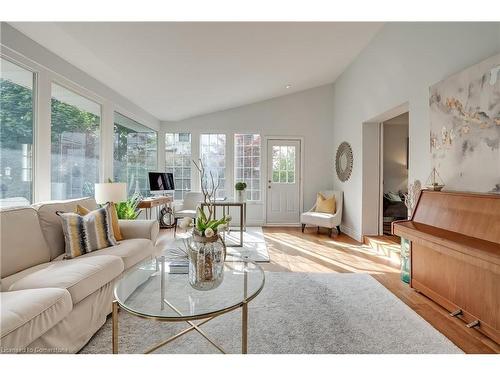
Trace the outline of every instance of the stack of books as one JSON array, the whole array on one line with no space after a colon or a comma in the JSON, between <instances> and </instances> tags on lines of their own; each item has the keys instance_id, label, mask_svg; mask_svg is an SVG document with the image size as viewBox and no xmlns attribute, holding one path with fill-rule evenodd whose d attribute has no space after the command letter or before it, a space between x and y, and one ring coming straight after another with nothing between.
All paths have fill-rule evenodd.
<instances>
[{"instance_id":1,"label":"stack of books","mask_svg":"<svg viewBox=\"0 0 500 375\"><path fill-rule=\"evenodd\" d=\"M188 273L189 263L187 259L184 259L180 260L169 260L165 262L165 270L167 273L176 274L186 274Z\"/></svg>"}]
</instances>

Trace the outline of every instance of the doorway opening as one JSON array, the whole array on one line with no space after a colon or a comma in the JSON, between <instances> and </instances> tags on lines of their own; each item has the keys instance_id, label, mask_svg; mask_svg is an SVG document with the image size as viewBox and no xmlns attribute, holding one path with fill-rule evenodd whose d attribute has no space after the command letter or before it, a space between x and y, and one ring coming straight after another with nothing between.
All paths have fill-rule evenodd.
<instances>
[{"instance_id":1,"label":"doorway opening","mask_svg":"<svg viewBox=\"0 0 500 375\"><path fill-rule=\"evenodd\" d=\"M400 217L406 209L403 199L398 203L391 206L391 210L384 210L384 194L391 192L391 201L398 201L397 196L407 191L409 159L410 155L409 151L409 103L404 103L399 106L385 112L363 123L362 132L362 145L363 149L362 156L362 240L366 236L379 236L384 235L384 221L386 219L385 232L390 234L390 223L393 219L388 218ZM384 160L386 165L386 170L384 175ZM386 142L386 147L384 147L384 137Z\"/></svg>"},{"instance_id":2,"label":"doorway opening","mask_svg":"<svg viewBox=\"0 0 500 375\"><path fill-rule=\"evenodd\" d=\"M267 138L267 166L266 213L266 225L299 225L302 202L302 180L301 176L302 168L302 140L300 139Z\"/></svg>"},{"instance_id":3,"label":"doorway opening","mask_svg":"<svg viewBox=\"0 0 500 375\"><path fill-rule=\"evenodd\" d=\"M381 140L380 144L382 161L381 162L381 188L382 196L380 200L382 204L381 211L382 231L384 235L391 235L391 223L396 220L400 220L407 219L408 211L404 201L404 196L408 191L409 146L409 112L404 113L381 123Z\"/></svg>"}]
</instances>

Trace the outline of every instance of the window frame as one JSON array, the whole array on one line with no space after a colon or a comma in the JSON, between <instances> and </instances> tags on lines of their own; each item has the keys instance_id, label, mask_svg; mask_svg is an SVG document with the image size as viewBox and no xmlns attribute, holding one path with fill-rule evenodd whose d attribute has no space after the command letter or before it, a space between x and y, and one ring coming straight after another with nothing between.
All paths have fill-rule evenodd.
<instances>
[{"instance_id":1,"label":"window frame","mask_svg":"<svg viewBox=\"0 0 500 375\"><path fill-rule=\"evenodd\" d=\"M176 135L185 134L189 134L189 143L190 147L189 156L189 168L190 172L189 179L184 177L184 170L186 167L182 164L182 178L179 178L183 181L181 189L174 189L174 201L183 201L184 199L185 193L193 191L193 165L190 163L193 158L193 133L190 131L169 131L164 133L164 147L163 152L165 156L164 164L164 168L166 172L170 173L169 170L173 169L172 173L174 173L174 183L177 188L177 184L175 183L176 177L174 172L176 167L174 162L174 165L172 166L167 165L167 159L166 155L167 151L167 135L174 135L174 141L173 145L176 145L175 138ZM189 180L190 186L189 190L184 189L183 184L185 180ZM183 161L186 157L185 153L177 156L179 154L174 154L174 160L176 156L181 157ZM175 192L180 191L181 195L180 199L175 199ZM187 143L186 141L181 143Z\"/></svg>"},{"instance_id":2,"label":"window frame","mask_svg":"<svg viewBox=\"0 0 500 375\"><path fill-rule=\"evenodd\" d=\"M98 174L97 183L102 182L104 177L105 171L104 173L105 168L104 164L105 158L104 156L106 147L103 141L105 138L104 134L103 117L104 112L103 109L104 106L101 100L98 99L97 96L87 94L87 90L77 88L71 83L65 79L52 78L47 81L48 87L47 87L49 95L49 104L48 108L50 121L49 122L49 143L48 143L50 150L48 157L50 167L49 176L49 182L50 200L55 200L52 197L52 152L51 150L52 146L52 98L53 100L52 92L52 88L54 84L59 86L98 105L100 109L99 124L99 131L98 135L99 139L99 143ZM74 199L72 198L63 198L66 199Z\"/></svg>"},{"instance_id":3,"label":"window frame","mask_svg":"<svg viewBox=\"0 0 500 375\"><path fill-rule=\"evenodd\" d=\"M217 198L229 197L229 193L235 188L229 188L228 183L234 180L230 174L231 169L231 158L228 158L228 144L231 139L226 132L213 130L215 131L213 132L198 133L199 151L199 157L203 162L203 144L202 140L203 136L224 136L224 148L223 146L224 154L224 188L221 190L220 186L217 193L221 192L225 193L221 196L218 194Z\"/></svg>"},{"instance_id":4,"label":"window frame","mask_svg":"<svg viewBox=\"0 0 500 375\"><path fill-rule=\"evenodd\" d=\"M117 114L120 116L137 124L141 127L145 128L149 131L140 132L136 130L136 133L153 133L156 141L156 147L154 161L155 166L149 171L153 172L159 170L158 149L159 135L157 131L127 115L123 114L118 108L114 108L113 113L112 140L111 150L112 158L112 163L111 167L112 175L113 180L115 180L115 159L114 155L115 149L115 126L120 126L127 129L134 131L135 130L124 125L117 123ZM149 189L145 189L146 193L144 194L140 193L144 196L148 196L150 193ZM132 188L131 186L127 186L128 194L129 196ZM148 176L146 176L147 187L149 187L149 183ZM125 182L128 184L128 181Z\"/></svg>"},{"instance_id":5,"label":"window frame","mask_svg":"<svg viewBox=\"0 0 500 375\"><path fill-rule=\"evenodd\" d=\"M296 150L295 146L283 145L274 145L271 154L271 159L272 167L270 179L273 184L296 184L296 174L295 163L292 169L290 169L288 163L289 161L288 156L290 149L294 148L294 156L297 150ZM278 162L280 165L276 171L274 168L274 148L278 148L279 150ZM278 181L274 181L274 172L278 173ZM281 167L281 162L286 162L285 168L283 170ZM286 157L283 158L283 154L282 152L284 148L286 151ZM294 180L290 181L289 177L291 172ZM285 173L285 177L284 181L282 181L282 173Z\"/></svg>"},{"instance_id":6,"label":"window frame","mask_svg":"<svg viewBox=\"0 0 500 375\"><path fill-rule=\"evenodd\" d=\"M52 191L51 180L51 144L50 140L51 122L51 84L55 83L101 106L100 141L99 157L100 155L99 170L100 183L113 176L112 167L113 151L111 142L113 135L113 129L112 112L116 110L128 117L137 121L157 132L158 145L162 139L163 127L152 114L145 110L136 107L129 101L122 101L104 88L85 78L74 74L74 65L67 62L60 66L56 64L27 56L12 48L1 48L0 53L1 57L35 74L35 82L33 89L34 109L33 107L34 133L34 138L32 150L32 203L51 200ZM158 148L157 158L157 165L161 165L163 161L160 148Z\"/></svg>"},{"instance_id":7,"label":"window frame","mask_svg":"<svg viewBox=\"0 0 500 375\"><path fill-rule=\"evenodd\" d=\"M29 72L32 74L32 137L31 160L31 181L30 204L36 203L37 199L37 190L38 186L37 179L37 166L39 147L38 143L39 123L39 72L35 69L27 64L0 51L0 58Z\"/></svg>"},{"instance_id":8,"label":"window frame","mask_svg":"<svg viewBox=\"0 0 500 375\"><path fill-rule=\"evenodd\" d=\"M237 182L246 182L244 177L240 179L238 177L238 169L242 169L242 173L244 174L244 170L247 169L253 170L254 166L246 166L238 167L238 163L237 159L240 158L246 159L244 156L238 156L237 150L238 146L237 141L237 136L259 136L259 142L258 146L250 146L253 148L258 147L259 151L259 155L254 157L253 152L250 157L252 158L258 157L259 163L259 167L258 189L247 186L247 196L249 192L251 199L246 199L247 203L263 203L263 191L262 187L263 175L263 146L262 148L263 137L260 133L252 132L241 132L239 133L234 133L233 136L234 149L233 154L233 192L236 197L236 190L234 186ZM259 192L259 199L252 199L252 192ZM252 180L255 180L254 176L249 178ZM240 146L244 148L244 144Z\"/></svg>"}]
</instances>

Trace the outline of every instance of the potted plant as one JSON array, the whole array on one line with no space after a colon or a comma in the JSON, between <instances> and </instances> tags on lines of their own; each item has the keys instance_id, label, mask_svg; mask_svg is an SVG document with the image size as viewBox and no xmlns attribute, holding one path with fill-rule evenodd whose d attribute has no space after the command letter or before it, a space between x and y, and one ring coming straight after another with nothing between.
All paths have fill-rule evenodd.
<instances>
[{"instance_id":1,"label":"potted plant","mask_svg":"<svg viewBox=\"0 0 500 375\"><path fill-rule=\"evenodd\" d=\"M247 184L244 182L237 182L235 185L235 189L237 194L237 198L236 196L238 202L245 202L246 200L246 192Z\"/></svg>"},{"instance_id":2,"label":"potted plant","mask_svg":"<svg viewBox=\"0 0 500 375\"><path fill-rule=\"evenodd\" d=\"M115 204L117 215L119 219L128 220L136 220L139 215L141 211L138 206L142 198L142 196L136 193L123 202L120 202Z\"/></svg>"},{"instance_id":3,"label":"potted plant","mask_svg":"<svg viewBox=\"0 0 500 375\"><path fill-rule=\"evenodd\" d=\"M215 219L215 207L214 205L216 194L219 184L215 184L213 176L211 172L209 173L210 179L210 185L207 177L203 163L200 159L199 162L192 161L200 173L201 185L201 189L204 196L204 206L198 208L197 211L196 223L192 231L192 238L188 245L189 271L188 269L189 282L192 287L199 290L207 290L216 288L222 282L225 257L226 253L226 246L221 235L228 227L231 217L229 216L224 216L220 219ZM184 223L187 228L191 223Z\"/></svg>"}]
</instances>

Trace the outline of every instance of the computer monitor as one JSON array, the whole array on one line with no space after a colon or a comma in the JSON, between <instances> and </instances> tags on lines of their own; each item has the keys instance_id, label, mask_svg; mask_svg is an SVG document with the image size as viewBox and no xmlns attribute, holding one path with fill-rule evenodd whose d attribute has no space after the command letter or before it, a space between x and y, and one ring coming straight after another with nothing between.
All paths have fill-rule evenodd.
<instances>
[{"instance_id":1,"label":"computer monitor","mask_svg":"<svg viewBox=\"0 0 500 375\"><path fill-rule=\"evenodd\" d=\"M175 190L173 175L172 173L156 172L149 172L149 176L150 192L162 192L171 191Z\"/></svg>"}]
</instances>

